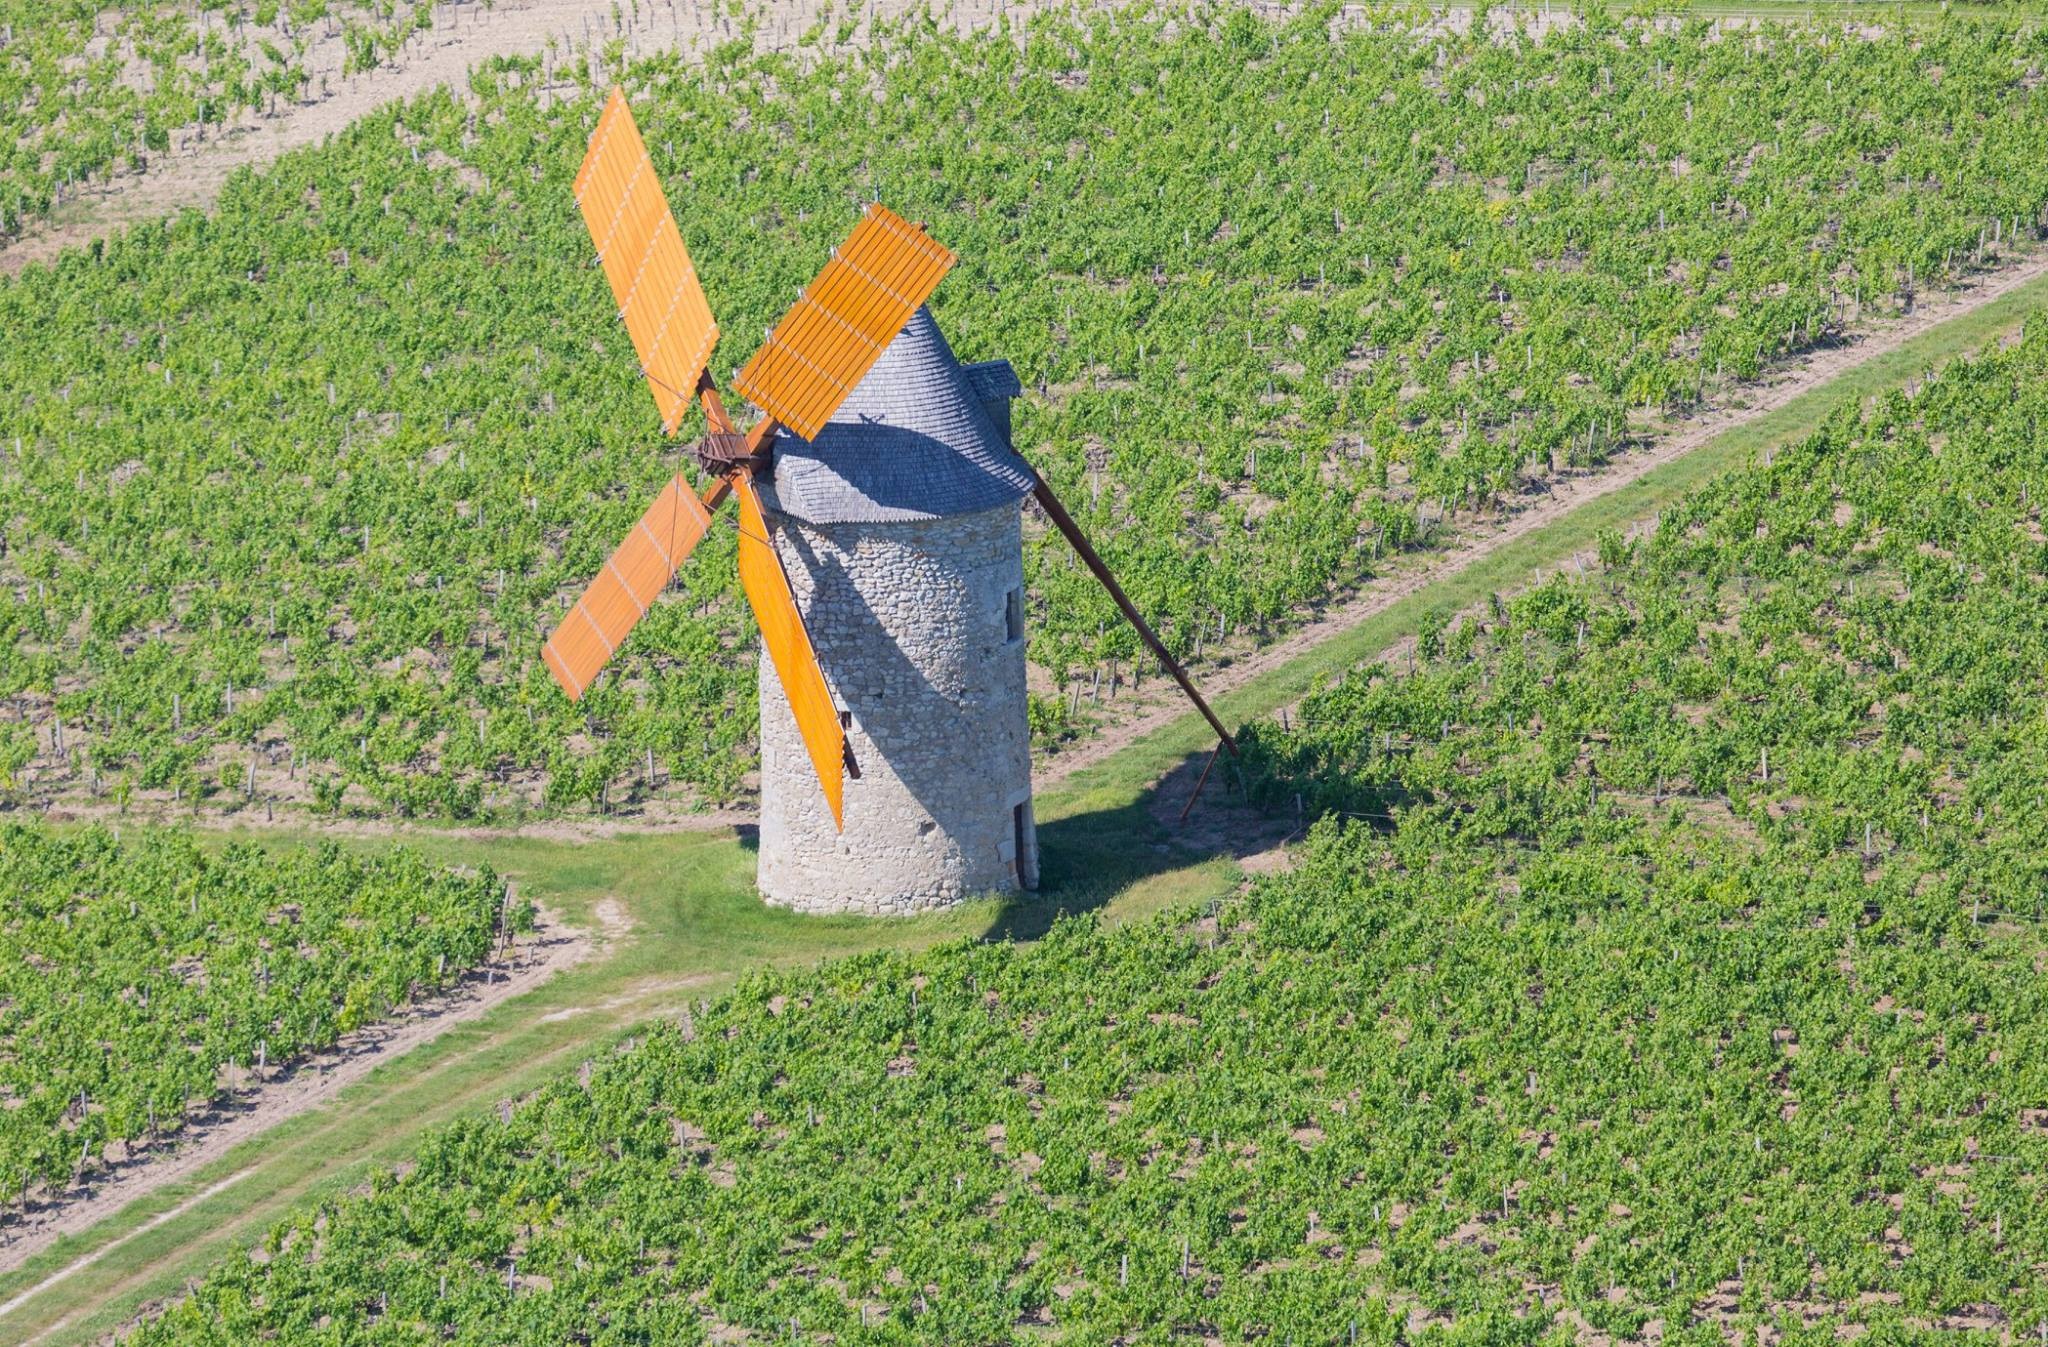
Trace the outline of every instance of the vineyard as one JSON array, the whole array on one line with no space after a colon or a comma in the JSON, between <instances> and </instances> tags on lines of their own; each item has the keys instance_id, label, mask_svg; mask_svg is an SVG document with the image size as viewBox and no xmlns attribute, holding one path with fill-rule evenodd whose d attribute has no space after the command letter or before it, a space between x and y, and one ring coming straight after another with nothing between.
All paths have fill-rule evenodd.
<instances>
[{"instance_id":1,"label":"vineyard","mask_svg":"<svg viewBox=\"0 0 2048 1347\"><path fill-rule=\"evenodd\" d=\"M1613 20L1469 36L1333 21L1324 11L1281 23L1234 12L1191 24L1135 14L1037 18L1025 30L956 37L910 23L858 51L760 56L736 39L702 65L661 57L627 76L730 339L717 360L735 365L869 196L925 221L965 259L934 302L964 357L1009 356L1029 385L1017 433L1179 652L1285 627L1400 549L1426 545L1450 514L1509 503L1750 376L2032 241L2048 198L2039 25L1985 16L1893 30L1760 29ZM480 69L470 102L441 95L367 118L332 143L232 181L215 214L140 228L0 286L0 325L38 334L0 354L0 621L0 786L9 802L466 816L661 802L686 811L743 797L754 750L752 633L732 594L731 535L716 535L580 707L555 695L536 656L541 635L669 471L567 190L596 101L540 56ZM1081 686L1139 677L1130 634L1062 549L1031 545L1037 728L1065 733Z\"/></svg>"},{"instance_id":2,"label":"vineyard","mask_svg":"<svg viewBox=\"0 0 2048 1347\"><path fill-rule=\"evenodd\" d=\"M370 68L400 51L410 36L431 22L431 0L267 0L172 7L149 0L0 0L0 242L17 233L89 184L145 167L149 159L223 134L240 120L312 93L309 47L319 32L341 41L345 52L340 75Z\"/></svg>"},{"instance_id":3,"label":"vineyard","mask_svg":"<svg viewBox=\"0 0 2048 1347\"><path fill-rule=\"evenodd\" d=\"M446 989L490 957L501 938L531 925L531 915L490 872L461 876L435 870L401 850L364 861L332 847L277 853L243 842L209 853L185 833L150 831L119 840L103 828L71 832L0 823L0 1200L10 1209L42 1188L60 1190L116 1161L178 1136L191 1116L223 1098L237 1083L252 1083L423 995Z\"/></svg>"},{"instance_id":4,"label":"vineyard","mask_svg":"<svg viewBox=\"0 0 2048 1347\"><path fill-rule=\"evenodd\" d=\"M139 1344L256 1340L313 1324L348 1340L949 1342L1246 1340L1279 1341L1681 1341L2030 1341L2048 1325L2048 991L2039 781L2048 744L2048 543L2036 494L2048 492L2048 325L2015 347L1956 366L1683 501L1642 538L1609 537L1588 569L1419 639L1412 666L1365 668L1255 732L1243 783L1254 795L1327 813L1284 871L1220 905L1113 932L1076 919L1032 946L965 944L764 976L514 1108L436 1133L412 1167L293 1216L137 1334Z\"/></svg>"}]
</instances>

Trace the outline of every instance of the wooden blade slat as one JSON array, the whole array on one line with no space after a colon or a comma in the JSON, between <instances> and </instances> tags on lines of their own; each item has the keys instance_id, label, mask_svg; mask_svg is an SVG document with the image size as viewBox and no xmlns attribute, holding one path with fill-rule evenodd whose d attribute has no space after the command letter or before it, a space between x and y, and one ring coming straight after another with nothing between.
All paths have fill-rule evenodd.
<instances>
[{"instance_id":1,"label":"wooden blade slat","mask_svg":"<svg viewBox=\"0 0 2048 1347\"><path fill-rule=\"evenodd\" d=\"M957 260L956 255L882 206L872 204L849 237L735 379L735 388L775 419L806 440L815 437Z\"/></svg>"},{"instance_id":2,"label":"wooden blade slat","mask_svg":"<svg viewBox=\"0 0 2048 1347\"><path fill-rule=\"evenodd\" d=\"M951 265L935 266L918 249L907 247L877 257L873 248L854 249L850 242L807 295L811 302L792 312L797 319L791 335L782 343L790 360L784 367L813 372L804 401L791 407L792 413L823 426ZM856 369L843 371L811 352L832 350L836 346L856 352L872 345L872 352Z\"/></svg>"},{"instance_id":3,"label":"wooden blade slat","mask_svg":"<svg viewBox=\"0 0 2048 1347\"><path fill-rule=\"evenodd\" d=\"M623 93L614 89L592 134L589 149L573 185L577 199L667 433L677 430L720 332Z\"/></svg>"},{"instance_id":4,"label":"wooden blade slat","mask_svg":"<svg viewBox=\"0 0 2048 1347\"><path fill-rule=\"evenodd\" d=\"M743 472L732 478L739 503L738 569L742 586L754 611L771 662L785 694L836 825L843 830L843 790L846 748L841 720L817 659L780 559L770 540L759 500L749 478Z\"/></svg>"},{"instance_id":5,"label":"wooden blade slat","mask_svg":"<svg viewBox=\"0 0 2048 1347\"><path fill-rule=\"evenodd\" d=\"M663 489L545 643L542 657L549 671L571 700L578 700L670 581L677 568L701 539L711 523L708 507L680 474Z\"/></svg>"}]
</instances>

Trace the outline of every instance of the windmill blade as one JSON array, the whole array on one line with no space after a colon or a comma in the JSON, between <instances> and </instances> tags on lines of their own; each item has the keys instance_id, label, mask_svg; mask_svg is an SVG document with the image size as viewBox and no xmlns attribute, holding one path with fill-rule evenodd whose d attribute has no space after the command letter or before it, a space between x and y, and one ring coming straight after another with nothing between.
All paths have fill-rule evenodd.
<instances>
[{"instance_id":1,"label":"windmill blade","mask_svg":"<svg viewBox=\"0 0 2048 1347\"><path fill-rule=\"evenodd\" d=\"M680 474L663 489L543 646L542 656L548 670L572 701L578 700L708 530L711 509L724 494L724 483L717 483L701 498Z\"/></svg>"},{"instance_id":2,"label":"windmill blade","mask_svg":"<svg viewBox=\"0 0 2048 1347\"><path fill-rule=\"evenodd\" d=\"M780 559L769 537L763 513L749 474L741 471L732 477L739 510L738 569L741 583L755 614L766 647L838 829L843 830L843 784L847 750L839 713L826 683Z\"/></svg>"},{"instance_id":3,"label":"windmill blade","mask_svg":"<svg viewBox=\"0 0 2048 1347\"><path fill-rule=\"evenodd\" d=\"M1033 494L1049 517L1069 541L1090 571L1104 587L1147 645L1219 736L1219 741L1236 757L1239 751L1234 739L1196 688L1182 667L1169 652L1126 594L1105 563L1050 488L1049 484L1040 474Z\"/></svg>"},{"instance_id":4,"label":"windmill blade","mask_svg":"<svg viewBox=\"0 0 2048 1347\"><path fill-rule=\"evenodd\" d=\"M679 234L663 190L622 91L615 86L593 132L585 159L573 185L575 194L662 419L664 433L674 434L694 394L719 333L693 264Z\"/></svg>"},{"instance_id":5,"label":"windmill blade","mask_svg":"<svg viewBox=\"0 0 2048 1347\"><path fill-rule=\"evenodd\" d=\"M735 378L737 391L805 440L813 439L958 259L956 254L879 204L871 204L851 234Z\"/></svg>"}]
</instances>

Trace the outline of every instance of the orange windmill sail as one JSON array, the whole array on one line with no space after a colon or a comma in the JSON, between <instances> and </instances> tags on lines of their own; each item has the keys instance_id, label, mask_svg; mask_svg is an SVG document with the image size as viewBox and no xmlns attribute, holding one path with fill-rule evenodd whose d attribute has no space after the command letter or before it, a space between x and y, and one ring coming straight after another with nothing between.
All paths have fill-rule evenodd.
<instances>
[{"instance_id":1,"label":"orange windmill sail","mask_svg":"<svg viewBox=\"0 0 2048 1347\"><path fill-rule=\"evenodd\" d=\"M843 829L843 772L846 748L837 706L823 676L781 560L769 536L768 527L751 480L743 476L735 481L739 520L738 573L744 591L754 611L771 664L784 691L836 824Z\"/></svg>"},{"instance_id":2,"label":"orange windmill sail","mask_svg":"<svg viewBox=\"0 0 2048 1347\"><path fill-rule=\"evenodd\" d=\"M958 259L956 255L879 204L869 206L860 223L779 324L768 332L766 342L735 376L735 388L780 423L807 440L813 439Z\"/></svg>"},{"instance_id":3,"label":"orange windmill sail","mask_svg":"<svg viewBox=\"0 0 2048 1347\"><path fill-rule=\"evenodd\" d=\"M573 190L660 413L664 434L676 433L720 332L623 92L614 88L599 119Z\"/></svg>"},{"instance_id":4,"label":"orange windmill sail","mask_svg":"<svg viewBox=\"0 0 2048 1347\"><path fill-rule=\"evenodd\" d=\"M720 331L625 96L614 88L595 127L573 189L666 435L677 433L693 400L702 404L709 433L690 450L709 478L701 492L679 473L662 490L548 638L541 655L551 675L573 701L586 693L712 525L714 512L729 492L738 498L739 577L835 823L844 829L844 781L850 765L842 722L755 487L756 474L768 468L778 426L813 441L958 261L954 253L882 205L870 204L848 237L735 377L734 388L766 414L744 435L735 428L707 371ZM1036 491L1051 517L1102 579L1147 642L1230 745L1228 735L1039 478Z\"/></svg>"}]
</instances>

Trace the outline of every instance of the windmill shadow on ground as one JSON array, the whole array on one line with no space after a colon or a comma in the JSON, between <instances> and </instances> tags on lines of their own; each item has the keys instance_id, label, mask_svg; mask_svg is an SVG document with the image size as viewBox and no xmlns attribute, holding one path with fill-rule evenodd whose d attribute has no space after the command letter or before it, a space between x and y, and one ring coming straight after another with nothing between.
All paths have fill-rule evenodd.
<instances>
[{"instance_id":1,"label":"windmill shadow on ground","mask_svg":"<svg viewBox=\"0 0 2048 1347\"><path fill-rule=\"evenodd\" d=\"M1100 910L1137 887L1159 884L1144 907L1167 908L1202 894L1214 895L1221 881L1217 872L1225 863L1248 874L1285 867L1285 846L1300 835L1301 825L1291 810L1276 814L1248 804L1224 762L1220 760L1184 821L1180 818L1209 757L1207 750L1191 754L1127 803L1064 814L1038 824L1041 888L1007 899L982 935L983 940L1031 940L1040 937L1061 917ZM1190 876L1184 886L1169 882L1179 872Z\"/></svg>"}]
</instances>

